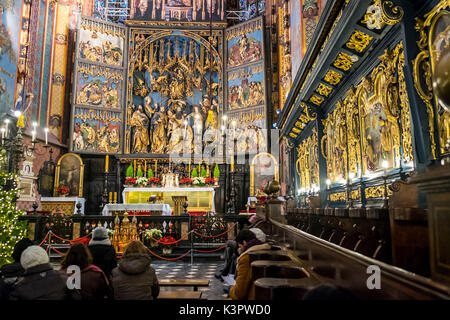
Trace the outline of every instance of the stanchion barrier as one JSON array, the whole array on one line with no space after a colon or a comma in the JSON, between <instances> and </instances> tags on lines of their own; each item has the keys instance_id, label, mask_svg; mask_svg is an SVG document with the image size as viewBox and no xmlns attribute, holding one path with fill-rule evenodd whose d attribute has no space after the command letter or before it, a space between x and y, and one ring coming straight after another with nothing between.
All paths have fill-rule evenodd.
<instances>
[{"instance_id":1,"label":"stanchion barrier","mask_svg":"<svg viewBox=\"0 0 450 320\"><path fill-rule=\"evenodd\" d=\"M48 237L50 232L49 230L46 235L42 241L38 246L41 246L45 241Z\"/></svg>"},{"instance_id":2,"label":"stanchion barrier","mask_svg":"<svg viewBox=\"0 0 450 320\"><path fill-rule=\"evenodd\" d=\"M227 233L234 228L235 224L233 222L233 225L228 229L222 233L217 235L211 236L207 235L203 235L194 230L193 231L196 235L201 236L199 237L212 238L219 237Z\"/></svg>"},{"instance_id":3,"label":"stanchion barrier","mask_svg":"<svg viewBox=\"0 0 450 320\"><path fill-rule=\"evenodd\" d=\"M65 254L59 251L53 247L51 247L52 250L61 255L64 256Z\"/></svg>"},{"instance_id":4,"label":"stanchion barrier","mask_svg":"<svg viewBox=\"0 0 450 320\"><path fill-rule=\"evenodd\" d=\"M226 244L222 246L212 250L204 250L194 249L198 252L202 253L206 253L215 252L223 249L226 248L227 245Z\"/></svg>"},{"instance_id":5,"label":"stanchion barrier","mask_svg":"<svg viewBox=\"0 0 450 320\"><path fill-rule=\"evenodd\" d=\"M162 242L159 240L152 238L154 237L149 236L150 239L159 243L162 244L168 245L177 244L181 241L192 232L194 231L189 231L189 232L182 236L181 236L179 240L176 240L172 242ZM141 232L141 234L143 233L145 232Z\"/></svg>"},{"instance_id":6,"label":"stanchion barrier","mask_svg":"<svg viewBox=\"0 0 450 320\"><path fill-rule=\"evenodd\" d=\"M146 248L150 253L159 258L165 260L173 261L178 260L184 257L192 251L190 250L187 251L187 252L180 256L175 258L168 258L162 257L152 251L147 247Z\"/></svg>"},{"instance_id":7,"label":"stanchion barrier","mask_svg":"<svg viewBox=\"0 0 450 320\"><path fill-rule=\"evenodd\" d=\"M70 240L62 238L58 236L54 233L52 231L48 231L50 232L57 238L63 241L72 243L73 242L78 241L82 239L84 239L91 235L92 233L87 234L87 235L76 239L72 239Z\"/></svg>"}]
</instances>

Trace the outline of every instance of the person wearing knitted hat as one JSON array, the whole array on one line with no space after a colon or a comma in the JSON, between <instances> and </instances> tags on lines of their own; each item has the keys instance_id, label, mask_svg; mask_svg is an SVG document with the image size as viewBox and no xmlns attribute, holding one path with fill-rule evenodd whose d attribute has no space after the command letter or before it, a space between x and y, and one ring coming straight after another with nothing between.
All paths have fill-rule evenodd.
<instances>
[{"instance_id":1,"label":"person wearing knitted hat","mask_svg":"<svg viewBox=\"0 0 450 320\"><path fill-rule=\"evenodd\" d=\"M30 246L34 244L29 238L24 238L17 242L14 248L12 255L14 262L10 264L3 265L0 269L0 300L6 300L9 298L9 294L12 288L15 281L23 274L24 270L20 262L20 258L23 251Z\"/></svg>"},{"instance_id":2,"label":"person wearing knitted hat","mask_svg":"<svg viewBox=\"0 0 450 320\"><path fill-rule=\"evenodd\" d=\"M93 260L92 264L100 268L104 272L106 276L110 279L111 273L113 269L117 266L117 261L116 254L115 250L110 241L108 234L108 230L103 227L98 227L93 230L92 237L89 243L88 247L91 253Z\"/></svg>"},{"instance_id":3,"label":"person wearing knitted hat","mask_svg":"<svg viewBox=\"0 0 450 320\"><path fill-rule=\"evenodd\" d=\"M66 286L66 282L62 275L53 269L49 262L49 257L44 249L36 245L32 245L25 249L21 255L20 262L25 271L21 277L20 276L14 285L9 298L12 300L61 300L65 299Z\"/></svg>"}]
</instances>

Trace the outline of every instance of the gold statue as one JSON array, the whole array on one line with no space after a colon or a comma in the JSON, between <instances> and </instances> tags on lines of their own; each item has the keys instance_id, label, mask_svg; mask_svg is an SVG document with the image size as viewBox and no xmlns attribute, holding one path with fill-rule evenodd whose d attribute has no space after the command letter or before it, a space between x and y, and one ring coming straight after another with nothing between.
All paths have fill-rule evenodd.
<instances>
[{"instance_id":1,"label":"gold statue","mask_svg":"<svg viewBox=\"0 0 450 320\"><path fill-rule=\"evenodd\" d=\"M130 120L130 126L135 128L135 132L133 138L133 146L132 153L148 153L147 148L150 142L149 140L148 129L149 121L148 117L144 114L143 110L142 105L139 105L137 109L133 114Z\"/></svg>"},{"instance_id":2,"label":"gold statue","mask_svg":"<svg viewBox=\"0 0 450 320\"><path fill-rule=\"evenodd\" d=\"M159 154L164 153L164 149L167 144L167 138L165 128L167 125L167 117L164 105L159 107L160 110L155 114L155 120L153 123L152 149L152 153Z\"/></svg>"}]
</instances>

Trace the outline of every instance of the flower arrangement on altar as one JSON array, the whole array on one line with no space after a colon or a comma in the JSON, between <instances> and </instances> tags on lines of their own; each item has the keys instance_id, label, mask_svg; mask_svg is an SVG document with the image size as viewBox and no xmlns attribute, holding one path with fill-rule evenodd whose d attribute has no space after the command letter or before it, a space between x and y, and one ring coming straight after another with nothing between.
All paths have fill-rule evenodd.
<instances>
[{"instance_id":1,"label":"flower arrangement on altar","mask_svg":"<svg viewBox=\"0 0 450 320\"><path fill-rule=\"evenodd\" d=\"M147 186L149 182L149 179L145 177L140 177L136 179L136 183L135 184L139 186Z\"/></svg>"},{"instance_id":2,"label":"flower arrangement on altar","mask_svg":"<svg viewBox=\"0 0 450 320\"><path fill-rule=\"evenodd\" d=\"M214 185L216 183L216 179L212 178L206 178L205 180L205 184L208 185Z\"/></svg>"},{"instance_id":3,"label":"flower arrangement on altar","mask_svg":"<svg viewBox=\"0 0 450 320\"><path fill-rule=\"evenodd\" d=\"M162 238L159 241L161 244L166 245L162 248L163 254L168 254L172 253L172 245L176 245L175 240L176 239L170 236L166 236Z\"/></svg>"},{"instance_id":4,"label":"flower arrangement on altar","mask_svg":"<svg viewBox=\"0 0 450 320\"><path fill-rule=\"evenodd\" d=\"M131 177L127 177L125 181L125 185L132 185L136 184L136 179L135 179Z\"/></svg>"},{"instance_id":5,"label":"flower arrangement on altar","mask_svg":"<svg viewBox=\"0 0 450 320\"><path fill-rule=\"evenodd\" d=\"M67 186L61 185L56 189L56 193L59 195L64 196L68 194L69 192L69 188Z\"/></svg>"},{"instance_id":6,"label":"flower arrangement on altar","mask_svg":"<svg viewBox=\"0 0 450 320\"><path fill-rule=\"evenodd\" d=\"M154 247L158 246L158 239L159 241L162 237L162 233L161 230L154 228L146 230L143 236L145 240L149 240L152 247Z\"/></svg>"},{"instance_id":7,"label":"flower arrangement on altar","mask_svg":"<svg viewBox=\"0 0 450 320\"><path fill-rule=\"evenodd\" d=\"M205 186L206 184L206 178L202 177L193 177L192 180L192 185L197 186Z\"/></svg>"},{"instance_id":8,"label":"flower arrangement on altar","mask_svg":"<svg viewBox=\"0 0 450 320\"><path fill-rule=\"evenodd\" d=\"M179 184L182 185L191 185L193 182L191 178L181 178Z\"/></svg>"},{"instance_id":9,"label":"flower arrangement on altar","mask_svg":"<svg viewBox=\"0 0 450 320\"><path fill-rule=\"evenodd\" d=\"M156 185L160 186L161 184L161 180L158 178L153 177L148 179L148 184L152 185Z\"/></svg>"}]
</instances>

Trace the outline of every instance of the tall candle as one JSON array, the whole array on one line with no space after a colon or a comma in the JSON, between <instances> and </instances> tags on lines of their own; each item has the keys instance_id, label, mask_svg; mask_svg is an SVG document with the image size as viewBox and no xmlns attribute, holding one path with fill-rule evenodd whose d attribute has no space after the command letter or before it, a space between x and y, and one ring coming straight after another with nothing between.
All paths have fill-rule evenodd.
<instances>
[{"instance_id":1,"label":"tall candle","mask_svg":"<svg viewBox=\"0 0 450 320\"><path fill-rule=\"evenodd\" d=\"M5 119L4 124L5 122L5 132L6 130L5 136L7 139L8 135L8 126L10 121L9 119Z\"/></svg>"},{"instance_id":2,"label":"tall candle","mask_svg":"<svg viewBox=\"0 0 450 320\"><path fill-rule=\"evenodd\" d=\"M189 176L190 178L191 168L191 160L189 160L188 168Z\"/></svg>"},{"instance_id":3,"label":"tall candle","mask_svg":"<svg viewBox=\"0 0 450 320\"><path fill-rule=\"evenodd\" d=\"M105 172L109 172L109 155L106 155L105 160Z\"/></svg>"},{"instance_id":4,"label":"tall candle","mask_svg":"<svg viewBox=\"0 0 450 320\"><path fill-rule=\"evenodd\" d=\"M35 142L36 138L36 132L34 129L32 132L32 142Z\"/></svg>"},{"instance_id":5,"label":"tall candle","mask_svg":"<svg viewBox=\"0 0 450 320\"><path fill-rule=\"evenodd\" d=\"M45 133L45 144L48 145L48 133L49 129L47 128L44 129Z\"/></svg>"},{"instance_id":6,"label":"tall candle","mask_svg":"<svg viewBox=\"0 0 450 320\"><path fill-rule=\"evenodd\" d=\"M112 203L112 192L109 192L109 203Z\"/></svg>"},{"instance_id":7,"label":"tall candle","mask_svg":"<svg viewBox=\"0 0 450 320\"><path fill-rule=\"evenodd\" d=\"M117 203L117 192L114 192L114 203Z\"/></svg>"},{"instance_id":8,"label":"tall candle","mask_svg":"<svg viewBox=\"0 0 450 320\"><path fill-rule=\"evenodd\" d=\"M155 159L155 174L154 174L156 178L157 170L157 159Z\"/></svg>"},{"instance_id":9,"label":"tall candle","mask_svg":"<svg viewBox=\"0 0 450 320\"><path fill-rule=\"evenodd\" d=\"M145 159L144 168L144 176L147 175L147 162Z\"/></svg>"},{"instance_id":10,"label":"tall candle","mask_svg":"<svg viewBox=\"0 0 450 320\"><path fill-rule=\"evenodd\" d=\"M234 171L234 158L232 155L231 160L231 171Z\"/></svg>"},{"instance_id":11,"label":"tall candle","mask_svg":"<svg viewBox=\"0 0 450 320\"><path fill-rule=\"evenodd\" d=\"M3 142L3 141L5 137L5 133L6 129L5 128L1 128L2 138L2 144Z\"/></svg>"}]
</instances>

